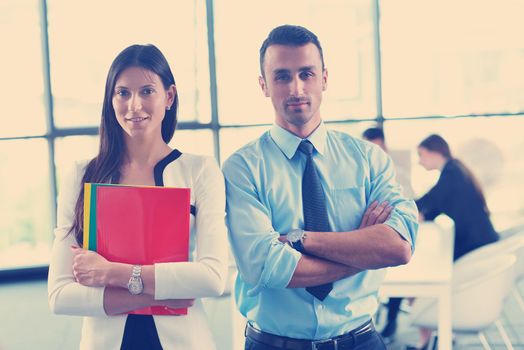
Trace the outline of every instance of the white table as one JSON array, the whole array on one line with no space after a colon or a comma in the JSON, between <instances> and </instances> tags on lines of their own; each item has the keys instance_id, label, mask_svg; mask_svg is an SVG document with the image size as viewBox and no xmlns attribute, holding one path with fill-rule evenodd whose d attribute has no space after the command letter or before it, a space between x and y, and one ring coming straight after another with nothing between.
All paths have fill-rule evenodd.
<instances>
[{"instance_id":1,"label":"white table","mask_svg":"<svg viewBox=\"0 0 524 350\"><path fill-rule=\"evenodd\" d=\"M389 268L387 274L379 292L380 296L395 297L436 297L438 302L438 346L440 350L452 348L451 294L454 236L452 222L448 219L440 218L435 222L420 223L416 244L415 252L410 262L406 265Z\"/></svg>"}]
</instances>

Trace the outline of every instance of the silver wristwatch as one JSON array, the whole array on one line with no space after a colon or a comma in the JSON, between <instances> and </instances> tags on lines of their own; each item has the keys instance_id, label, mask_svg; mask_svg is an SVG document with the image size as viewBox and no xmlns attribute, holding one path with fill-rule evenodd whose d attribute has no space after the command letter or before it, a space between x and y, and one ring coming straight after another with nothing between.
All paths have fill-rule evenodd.
<instances>
[{"instance_id":1,"label":"silver wristwatch","mask_svg":"<svg viewBox=\"0 0 524 350\"><path fill-rule=\"evenodd\" d=\"M303 240L305 236L305 231L302 229L295 229L287 233L286 238L291 245L294 249L300 252L304 252Z\"/></svg>"},{"instance_id":2,"label":"silver wristwatch","mask_svg":"<svg viewBox=\"0 0 524 350\"><path fill-rule=\"evenodd\" d=\"M141 272L142 266L138 265L134 265L132 270L132 274L130 278L127 286L130 293L134 295L142 294L143 290L143 282L141 276Z\"/></svg>"}]
</instances>

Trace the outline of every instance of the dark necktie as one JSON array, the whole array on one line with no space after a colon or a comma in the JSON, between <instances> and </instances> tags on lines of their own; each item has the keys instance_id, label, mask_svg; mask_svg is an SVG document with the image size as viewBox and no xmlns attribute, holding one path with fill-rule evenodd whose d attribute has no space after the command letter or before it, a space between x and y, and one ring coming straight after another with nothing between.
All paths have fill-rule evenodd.
<instances>
[{"instance_id":1,"label":"dark necktie","mask_svg":"<svg viewBox=\"0 0 524 350\"><path fill-rule=\"evenodd\" d=\"M304 220L304 231L330 232L331 231L328 219L325 197L317 170L313 160L313 145L307 140L303 140L299 146L299 150L307 156L307 160L302 179L302 197ZM333 283L328 283L319 286L307 287L306 290L318 299L323 301L333 288Z\"/></svg>"}]
</instances>

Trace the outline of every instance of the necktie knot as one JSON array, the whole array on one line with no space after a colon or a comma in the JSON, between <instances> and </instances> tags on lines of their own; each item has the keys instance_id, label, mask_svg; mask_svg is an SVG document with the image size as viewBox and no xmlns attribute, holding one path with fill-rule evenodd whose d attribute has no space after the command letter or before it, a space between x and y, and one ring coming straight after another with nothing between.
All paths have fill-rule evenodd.
<instances>
[{"instance_id":1,"label":"necktie knot","mask_svg":"<svg viewBox=\"0 0 524 350\"><path fill-rule=\"evenodd\" d=\"M298 147L299 151L300 151L308 156L312 156L313 151L314 147L309 140L303 140L299 145Z\"/></svg>"}]
</instances>

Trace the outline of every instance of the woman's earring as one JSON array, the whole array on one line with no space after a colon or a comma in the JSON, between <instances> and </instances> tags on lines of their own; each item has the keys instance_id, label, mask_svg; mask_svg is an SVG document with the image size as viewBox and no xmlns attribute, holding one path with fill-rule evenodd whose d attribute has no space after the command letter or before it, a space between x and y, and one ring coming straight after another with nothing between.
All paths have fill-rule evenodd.
<instances>
[{"instance_id":1,"label":"woman's earring","mask_svg":"<svg viewBox=\"0 0 524 350\"><path fill-rule=\"evenodd\" d=\"M171 108L171 106L166 106L166 110L170 110Z\"/></svg>"}]
</instances>

